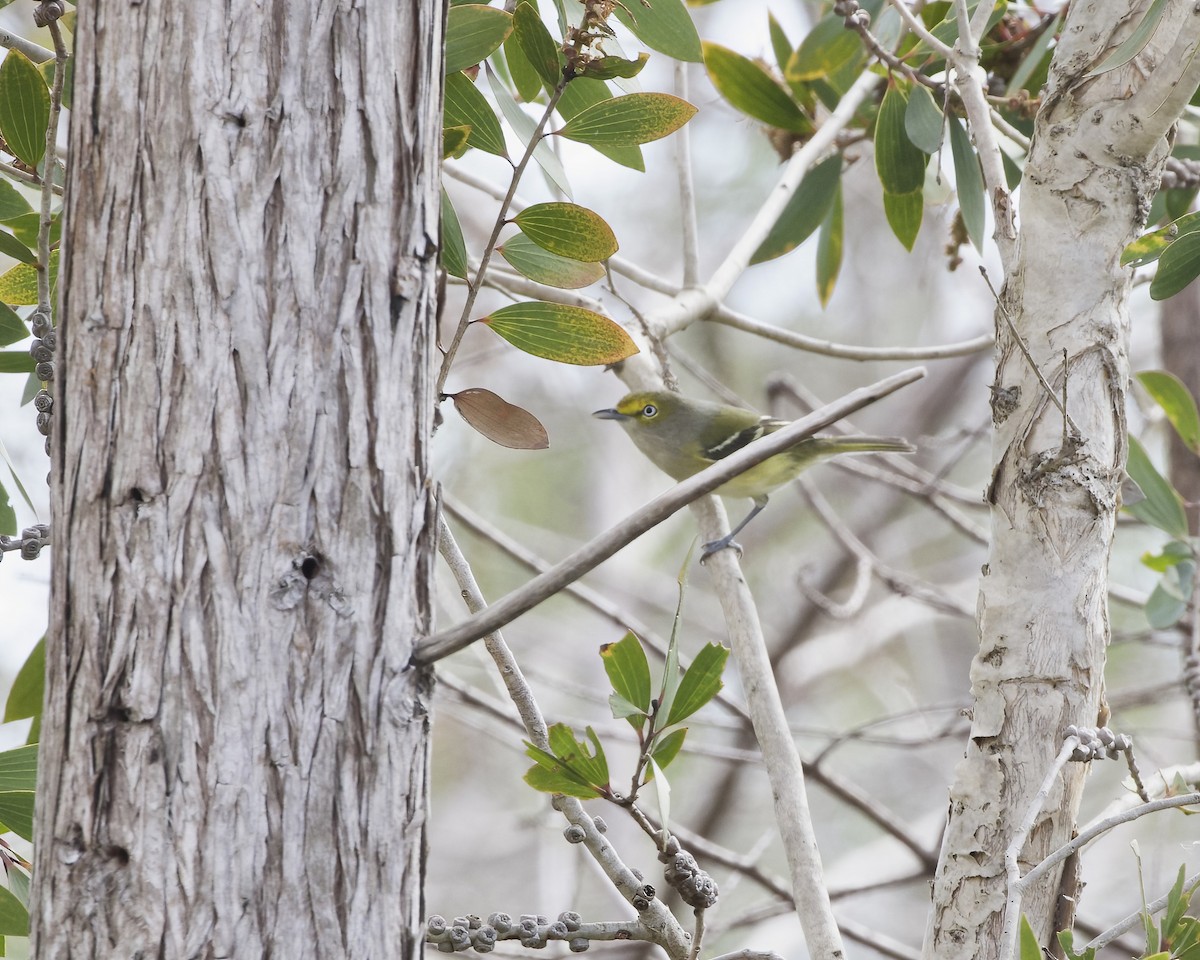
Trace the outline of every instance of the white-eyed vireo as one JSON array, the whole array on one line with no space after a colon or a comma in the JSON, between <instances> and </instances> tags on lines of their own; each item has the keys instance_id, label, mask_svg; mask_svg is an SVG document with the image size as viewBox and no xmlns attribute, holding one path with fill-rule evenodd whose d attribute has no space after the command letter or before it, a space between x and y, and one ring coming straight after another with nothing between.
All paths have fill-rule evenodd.
<instances>
[{"instance_id":1,"label":"white-eyed vireo","mask_svg":"<svg viewBox=\"0 0 1200 960\"><path fill-rule=\"evenodd\" d=\"M744 408L692 399L665 390L629 393L613 408L594 411L593 417L618 421L645 455L663 471L679 482L762 437L785 426L788 422L764 416ZM726 546L742 550L733 538L767 505L769 492L788 482L817 461L842 454L878 452L913 453L916 448L902 438L862 436L807 438L718 487L715 493L728 497L753 499L754 508L726 537L704 544L701 560Z\"/></svg>"}]
</instances>

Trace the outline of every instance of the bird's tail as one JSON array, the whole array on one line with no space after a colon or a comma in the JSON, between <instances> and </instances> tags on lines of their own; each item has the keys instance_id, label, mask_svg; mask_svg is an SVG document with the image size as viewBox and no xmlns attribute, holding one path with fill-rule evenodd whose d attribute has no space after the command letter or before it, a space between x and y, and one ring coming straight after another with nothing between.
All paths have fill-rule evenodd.
<instances>
[{"instance_id":1,"label":"bird's tail","mask_svg":"<svg viewBox=\"0 0 1200 960\"><path fill-rule=\"evenodd\" d=\"M884 452L910 454L916 452L916 447L904 438L896 437L856 436L841 436L837 437L818 437L813 439L822 457L846 454Z\"/></svg>"}]
</instances>

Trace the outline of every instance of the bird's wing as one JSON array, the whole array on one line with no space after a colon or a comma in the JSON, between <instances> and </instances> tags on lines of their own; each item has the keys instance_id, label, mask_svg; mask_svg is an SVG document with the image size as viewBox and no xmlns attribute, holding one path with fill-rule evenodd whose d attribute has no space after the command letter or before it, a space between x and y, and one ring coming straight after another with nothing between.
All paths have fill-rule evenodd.
<instances>
[{"instance_id":1,"label":"bird's wing","mask_svg":"<svg viewBox=\"0 0 1200 960\"><path fill-rule=\"evenodd\" d=\"M757 421L728 437L719 443L704 450L703 455L712 462L722 459L739 450L766 434L779 428L785 423L768 417L760 417Z\"/></svg>"}]
</instances>

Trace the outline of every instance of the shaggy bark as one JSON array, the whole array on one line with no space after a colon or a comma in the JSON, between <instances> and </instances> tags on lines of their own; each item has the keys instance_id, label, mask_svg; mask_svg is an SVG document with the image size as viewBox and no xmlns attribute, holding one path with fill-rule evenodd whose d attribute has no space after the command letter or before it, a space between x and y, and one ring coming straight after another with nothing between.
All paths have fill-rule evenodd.
<instances>
[{"instance_id":1,"label":"shaggy bark","mask_svg":"<svg viewBox=\"0 0 1200 960\"><path fill-rule=\"evenodd\" d=\"M419 952L427 775L428 673L408 666L414 639L429 632L433 524L427 470L441 94L442 4L301 2L235 5L169 0L144 4L98 0L79 8L64 254L52 489L55 556L40 770L32 937L36 957L408 957Z\"/></svg>"},{"instance_id":2,"label":"shaggy bark","mask_svg":"<svg viewBox=\"0 0 1200 960\"><path fill-rule=\"evenodd\" d=\"M980 649L972 668L974 707L970 741L951 790L948 827L935 884L925 955L941 959L997 957L1006 896L1004 850L1062 743L1065 725L1094 726L1104 721L1103 670L1108 639L1107 569L1126 451L1126 413L1129 270L1118 263L1123 247L1137 235L1159 183L1171 126L1197 85L1199 18L1191 5L1168 5L1162 22L1140 54L1123 67L1091 74L1144 17L1150 0L1073 2L1039 113L1021 191L1018 263L1002 290L1002 303L1051 390L1045 388L1001 315L997 317L997 372L993 388L994 470L989 490L993 537L979 596ZM1071 837L1086 768L1071 763L1040 814L1021 858L1022 873ZM1071 879L1057 874L1027 894L1022 907L1044 945L1069 921L1068 897L1079 894ZM1065 394L1067 411L1079 431L1079 441L1069 440L1056 401Z\"/></svg>"}]
</instances>

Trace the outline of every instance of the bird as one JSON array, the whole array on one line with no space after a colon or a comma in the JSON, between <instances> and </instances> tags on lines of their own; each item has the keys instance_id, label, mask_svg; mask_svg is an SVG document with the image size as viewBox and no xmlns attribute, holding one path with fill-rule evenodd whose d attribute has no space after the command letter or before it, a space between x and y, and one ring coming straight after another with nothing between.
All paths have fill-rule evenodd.
<instances>
[{"instance_id":1,"label":"bird","mask_svg":"<svg viewBox=\"0 0 1200 960\"><path fill-rule=\"evenodd\" d=\"M594 411L592 417L617 421L645 456L676 481L682 481L762 437L787 426L789 421L772 418L742 407L691 398L664 390L627 393L614 407ZM901 437L863 436L808 437L721 485L713 492L729 498L750 498L754 508L726 537L703 544L700 563L721 549L732 548L742 555L742 548L734 538L768 504L768 495L816 462L838 455L876 452L913 453L917 448Z\"/></svg>"}]
</instances>

